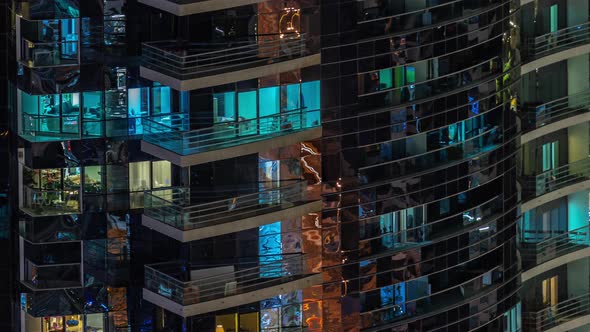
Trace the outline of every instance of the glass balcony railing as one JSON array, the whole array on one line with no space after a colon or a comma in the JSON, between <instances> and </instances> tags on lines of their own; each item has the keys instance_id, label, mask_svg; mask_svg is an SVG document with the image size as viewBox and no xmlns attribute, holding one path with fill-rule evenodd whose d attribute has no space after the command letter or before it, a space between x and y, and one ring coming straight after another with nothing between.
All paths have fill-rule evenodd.
<instances>
[{"instance_id":1,"label":"glass balcony railing","mask_svg":"<svg viewBox=\"0 0 590 332\"><path fill-rule=\"evenodd\" d=\"M21 282L30 288L37 290L71 288L82 287L82 279L81 264L79 263L58 264L38 265L29 260L25 260L25 278Z\"/></svg>"},{"instance_id":2,"label":"glass balcony railing","mask_svg":"<svg viewBox=\"0 0 590 332\"><path fill-rule=\"evenodd\" d=\"M19 220L19 235L30 242L39 243L51 242L70 241L82 240L82 228L81 223L75 215L67 215L59 217L52 216L50 222L45 218L29 218L25 220Z\"/></svg>"},{"instance_id":3,"label":"glass balcony railing","mask_svg":"<svg viewBox=\"0 0 590 332\"><path fill-rule=\"evenodd\" d=\"M21 308L27 313L35 317L41 317L65 315L76 314L83 312L85 303L84 290L83 288L65 288L63 289L47 290L24 293L20 293L20 298ZM100 301L95 301L100 303Z\"/></svg>"},{"instance_id":4,"label":"glass balcony railing","mask_svg":"<svg viewBox=\"0 0 590 332\"><path fill-rule=\"evenodd\" d=\"M523 120L523 128L526 132L572 116L586 112L590 109L590 89L582 92L563 97L527 110L520 115Z\"/></svg>"},{"instance_id":5,"label":"glass balcony railing","mask_svg":"<svg viewBox=\"0 0 590 332\"><path fill-rule=\"evenodd\" d=\"M582 295L572 297L553 306L548 307L535 312L523 312L522 316L523 320L523 327L525 331L545 331L564 323L583 316L590 315L590 294L584 294Z\"/></svg>"},{"instance_id":6,"label":"glass balcony railing","mask_svg":"<svg viewBox=\"0 0 590 332\"><path fill-rule=\"evenodd\" d=\"M280 62L304 56L310 54L307 41L306 34L294 34L288 35L281 34L269 35L258 35L246 40L237 40L225 43L194 43L172 40L142 43L143 65L179 79L188 79L218 74Z\"/></svg>"},{"instance_id":7,"label":"glass balcony railing","mask_svg":"<svg viewBox=\"0 0 590 332\"><path fill-rule=\"evenodd\" d=\"M582 181L590 179L590 158L586 158L581 160L567 164L534 176L525 177L522 184L524 189L523 196L526 198L533 198Z\"/></svg>"},{"instance_id":8,"label":"glass balcony railing","mask_svg":"<svg viewBox=\"0 0 590 332\"><path fill-rule=\"evenodd\" d=\"M319 110L309 111L304 108L256 118L225 122L219 123L209 128L188 131L189 121L187 114L174 115L174 118L157 116L144 120L144 141L161 147L181 155L189 155L207 151L216 150L266 140L277 136L286 135L294 132L319 126Z\"/></svg>"},{"instance_id":9,"label":"glass balcony railing","mask_svg":"<svg viewBox=\"0 0 590 332\"><path fill-rule=\"evenodd\" d=\"M292 184L280 186L273 186L269 189L213 201L209 198L191 192L191 188L175 188L146 192L144 196L144 214L152 218L182 230L189 230L216 225L278 211L303 203L307 200L306 187L306 182L297 182ZM204 203L196 203L196 201L208 201Z\"/></svg>"},{"instance_id":10,"label":"glass balcony railing","mask_svg":"<svg viewBox=\"0 0 590 332\"><path fill-rule=\"evenodd\" d=\"M590 21L582 24L569 27L553 32L547 33L541 36L535 37L530 40L527 48L529 55L534 58L542 57L557 51L559 51L586 43L590 42Z\"/></svg>"},{"instance_id":11,"label":"glass balcony railing","mask_svg":"<svg viewBox=\"0 0 590 332\"><path fill-rule=\"evenodd\" d=\"M194 265L189 263L177 262L154 264L145 267L145 287L149 290L184 306L210 301L226 297L255 291L283 284L307 276L304 266L305 255L296 254L282 256L278 255L257 257L253 260L244 259L226 264L206 265ZM280 289L276 295L283 293Z\"/></svg>"},{"instance_id":12,"label":"glass balcony railing","mask_svg":"<svg viewBox=\"0 0 590 332\"><path fill-rule=\"evenodd\" d=\"M35 216L64 215L62 214L79 214L81 211L81 207L80 192L77 190L40 190L27 187L23 187L23 204L21 208L22 210L30 215Z\"/></svg>"},{"instance_id":13,"label":"glass balcony railing","mask_svg":"<svg viewBox=\"0 0 590 332\"><path fill-rule=\"evenodd\" d=\"M35 42L29 41L23 38L22 43L21 63L29 67L41 67L60 66L75 65L79 64L78 41L46 42Z\"/></svg>"},{"instance_id":14,"label":"glass balcony railing","mask_svg":"<svg viewBox=\"0 0 590 332\"><path fill-rule=\"evenodd\" d=\"M530 231L524 231L525 239L538 239L544 236L546 239L536 242L524 242L520 243L520 247L523 263L526 268L535 266L577 250L583 249L590 246L590 225L586 225L569 231L559 233L551 232L542 233ZM526 235L527 232L532 234Z\"/></svg>"}]
</instances>

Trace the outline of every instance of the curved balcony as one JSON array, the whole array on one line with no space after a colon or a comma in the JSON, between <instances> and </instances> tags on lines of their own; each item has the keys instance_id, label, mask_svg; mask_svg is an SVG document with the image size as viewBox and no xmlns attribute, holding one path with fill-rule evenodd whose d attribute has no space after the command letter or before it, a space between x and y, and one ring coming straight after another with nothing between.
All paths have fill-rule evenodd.
<instances>
[{"instance_id":1,"label":"curved balcony","mask_svg":"<svg viewBox=\"0 0 590 332\"><path fill-rule=\"evenodd\" d=\"M203 44L180 41L160 41L143 43L142 47L143 61L140 71L141 76L152 81L156 81L180 91L185 91L220 85L278 74L320 64L320 55L313 52L306 34L296 34L288 35L260 35L250 40L241 41L237 40L230 43L207 43Z\"/></svg>"},{"instance_id":2,"label":"curved balcony","mask_svg":"<svg viewBox=\"0 0 590 332\"><path fill-rule=\"evenodd\" d=\"M587 111L590 109L590 90L586 90L581 92L560 98L547 103L526 109L520 116L522 120L524 134L521 137L521 144L524 144L542 136L573 125L590 120L590 112Z\"/></svg>"},{"instance_id":3,"label":"curved balcony","mask_svg":"<svg viewBox=\"0 0 590 332\"><path fill-rule=\"evenodd\" d=\"M23 187L23 195L22 206L19 208L24 212L33 217L48 216L53 216L71 214L77 214L81 213L81 204L79 192L78 190L40 190L27 187Z\"/></svg>"},{"instance_id":4,"label":"curved balcony","mask_svg":"<svg viewBox=\"0 0 590 332\"><path fill-rule=\"evenodd\" d=\"M267 0L139 0L140 3L168 12L177 16L184 16L215 11L237 7L269 1Z\"/></svg>"},{"instance_id":5,"label":"curved balcony","mask_svg":"<svg viewBox=\"0 0 590 332\"><path fill-rule=\"evenodd\" d=\"M528 57L531 61L522 66L522 75L535 69L573 57L584 53L588 53L588 49L590 45L584 45L590 43L590 22L585 23L569 27L553 32L547 33L529 40L528 44L525 48ZM583 49L576 49L582 46Z\"/></svg>"},{"instance_id":6,"label":"curved balcony","mask_svg":"<svg viewBox=\"0 0 590 332\"><path fill-rule=\"evenodd\" d=\"M303 108L262 117L237 121L222 122L208 128L188 131L188 115L179 113L175 118L165 117L153 117L144 121L144 135L141 145L142 151L166 160L183 167L242 156L266 151L321 137L322 130L319 121L319 110L309 111Z\"/></svg>"},{"instance_id":7,"label":"curved balcony","mask_svg":"<svg viewBox=\"0 0 590 332\"><path fill-rule=\"evenodd\" d=\"M553 306L551 306L535 312L523 312L523 327L525 331L569 331L590 323L590 294L585 294L570 298Z\"/></svg>"},{"instance_id":8,"label":"curved balcony","mask_svg":"<svg viewBox=\"0 0 590 332\"><path fill-rule=\"evenodd\" d=\"M525 242L520 244L523 264L525 268L535 267L554 259L558 258L572 252L590 247L590 225L586 225L569 231L557 234L548 232L540 234L537 232L525 231ZM538 242L531 242L527 241L527 237L532 240L542 237L547 237L543 240Z\"/></svg>"},{"instance_id":9,"label":"curved balcony","mask_svg":"<svg viewBox=\"0 0 590 332\"><path fill-rule=\"evenodd\" d=\"M584 159L570 163L542 173L535 176L529 176L522 179L521 183L523 187L523 201L530 200L534 198L534 202L527 205L523 204L522 211L527 211L537 206L579 190L579 188L572 186L586 184L590 179L590 158L584 158Z\"/></svg>"},{"instance_id":10,"label":"curved balcony","mask_svg":"<svg viewBox=\"0 0 590 332\"><path fill-rule=\"evenodd\" d=\"M276 256L258 257L253 260L242 259L234 263L202 266L181 262L163 263L145 266L145 287L143 291L143 298L174 313L184 317L225 309L263 300L271 297L320 284L322 283L322 275L310 273L305 266L305 256L300 254L294 254L287 256Z\"/></svg>"},{"instance_id":11,"label":"curved balcony","mask_svg":"<svg viewBox=\"0 0 590 332\"><path fill-rule=\"evenodd\" d=\"M307 185L304 181L292 184L274 187L266 190L234 196L220 200L206 196L207 193L197 192L188 188L177 188L148 192L144 194L145 206L142 221L143 225L182 242L187 242L246 230L281 220L300 217L309 213L321 210L321 204L320 197L311 197L307 192Z\"/></svg>"}]
</instances>

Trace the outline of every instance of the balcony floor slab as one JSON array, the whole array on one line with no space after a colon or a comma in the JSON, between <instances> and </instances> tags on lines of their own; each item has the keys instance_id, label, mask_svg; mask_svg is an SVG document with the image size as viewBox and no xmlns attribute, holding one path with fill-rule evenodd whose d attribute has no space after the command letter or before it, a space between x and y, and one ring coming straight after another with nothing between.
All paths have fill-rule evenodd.
<instances>
[{"instance_id":1,"label":"balcony floor slab","mask_svg":"<svg viewBox=\"0 0 590 332\"><path fill-rule=\"evenodd\" d=\"M140 76L149 80L159 82L164 85L169 86L180 91L187 91L210 87L263 77L274 75L320 64L321 60L321 54L314 54L293 59L265 65L251 67L222 73L187 79L180 79L144 66L140 66Z\"/></svg>"},{"instance_id":2,"label":"balcony floor slab","mask_svg":"<svg viewBox=\"0 0 590 332\"><path fill-rule=\"evenodd\" d=\"M307 141L322 137L322 127L316 127L307 129L295 131L291 133L243 144L199 152L187 155L182 155L159 146L142 140L141 145L141 150L159 158L167 160L174 164L182 167L186 167L215 161L228 159L258 153Z\"/></svg>"},{"instance_id":3,"label":"balcony floor slab","mask_svg":"<svg viewBox=\"0 0 590 332\"><path fill-rule=\"evenodd\" d=\"M314 201L286 208L281 208L272 212L239 219L229 222L187 230L182 230L145 215L142 216L142 225L182 242L188 242L237 232L253 228L272 223L277 221L299 217L309 213L320 211L322 206L321 201Z\"/></svg>"},{"instance_id":4,"label":"balcony floor slab","mask_svg":"<svg viewBox=\"0 0 590 332\"><path fill-rule=\"evenodd\" d=\"M171 1L163 0L139 0L140 3L168 12L177 16L184 16L215 11L258 3L264 2L269 0L195 0L191 3L183 4L179 4Z\"/></svg>"},{"instance_id":5,"label":"balcony floor slab","mask_svg":"<svg viewBox=\"0 0 590 332\"><path fill-rule=\"evenodd\" d=\"M184 306L165 297L149 290L145 288L143 290L143 299L185 318L201 314L235 307L264 300L278 295L287 293L321 284L323 280L322 273L316 274L304 277L278 285L260 289L256 291L239 294L195 304Z\"/></svg>"}]
</instances>

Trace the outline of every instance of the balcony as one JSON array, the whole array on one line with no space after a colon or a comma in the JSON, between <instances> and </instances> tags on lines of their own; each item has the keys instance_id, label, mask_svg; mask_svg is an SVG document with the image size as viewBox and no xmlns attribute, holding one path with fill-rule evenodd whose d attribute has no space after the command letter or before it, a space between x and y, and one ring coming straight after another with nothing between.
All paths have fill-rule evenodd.
<instances>
[{"instance_id":1,"label":"balcony","mask_svg":"<svg viewBox=\"0 0 590 332\"><path fill-rule=\"evenodd\" d=\"M78 190L45 190L35 189L27 187L23 187L23 195L22 206L19 208L24 212L33 217L49 216L53 216L71 214L77 214L81 213L81 208L80 195Z\"/></svg>"},{"instance_id":2,"label":"balcony","mask_svg":"<svg viewBox=\"0 0 590 332\"><path fill-rule=\"evenodd\" d=\"M31 41L23 38L22 43L20 63L27 67L34 68L68 66L75 66L79 64L78 41L45 42Z\"/></svg>"},{"instance_id":3,"label":"balcony","mask_svg":"<svg viewBox=\"0 0 590 332\"><path fill-rule=\"evenodd\" d=\"M82 227L81 222L76 215L66 215L62 216L53 216L45 218L41 217L33 218L30 217L19 220L19 235L23 237L26 240L33 243L43 243L67 241L73 241L82 240Z\"/></svg>"},{"instance_id":4,"label":"balcony","mask_svg":"<svg viewBox=\"0 0 590 332\"><path fill-rule=\"evenodd\" d=\"M285 219L295 218L321 210L321 201L319 196L314 198L307 193L307 184L303 182L298 182L288 185L278 186L252 193L243 194L219 200L211 197L207 197L207 193L197 192L187 188L177 188L148 192L144 194L145 205L142 221L143 225L182 242L187 242L246 230Z\"/></svg>"},{"instance_id":5,"label":"balcony","mask_svg":"<svg viewBox=\"0 0 590 332\"><path fill-rule=\"evenodd\" d=\"M586 53L589 53L587 49L576 51L573 49L589 43L590 41L590 21L582 24L569 27L529 39L525 48L526 56L529 60L522 68L522 74L528 73L537 68L561 61L571 57Z\"/></svg>"},{"instance_id":6,"label":"balcony","mask_svg":"<svg viewBox=\"0 0 590 332\"><path fill-rule=\"evenodd\" d=\"M313 52L306 34L281 35L261 35L249 40L226 43L206 43L202 44L179 41L160 41L143 43L142 47L143 59L143 64L140 68L141 76L152 81L156 81L180 91L186 91L209 87L278 74L320 64L320 55Z\"/></svg>"},{"instance_id":7,"label":"balcony","mask_svg":"<svg viewBox=\"0 0 590 332\"><path fill-rule=\"evenodd\" d=\"M84 288L68 288L66 289L62 289L38 291L20 294L20 299L21 309L28 314L34 317L41 317L80 314L79 313L83 312L86 301L84 299Z\"/></svg>"},{"instance_id":8,"label":"balcony","mask_svg":"<svg viewBox=\"0 0 590 332\"><path fill-rule=\"evenodd\" d=\"M177 16L183 16L209 12L232 8L237 7L264 2L269 0L139 0L140 3L171 13Z\"/></svg>"},{"instance_id":9,"label":"balcony","mask_svg":"<svg viewBox=\"0 0 590 332\"><path fill-rule=\"evenodd\" d=\"M572 297L556 305L545 308L535 312L523 312L523 325L524 331L570 331L576 328L590 323L590 294L585 294ZM553 328L560 327L557 329Z\"/></svg>"},{"instance_id":10,"label":"balcony","mask_svg":"<svg viewBox=\"0 0 590 332\"><path fill-rule=\"evenodd\" d=\"M222 122L208 128L188 131L188 115L179 113L175 118L165 117L152 117L144 121L144 135L141 145L142 151L153 155L161 159L165 159L179 166L184 167L262 152L321 137L322 132L319 121L319 110L309 111L305 109L299 109L261 117L236 121Z\"/></svg>"},{"instance_id":11,"label":"balcony","mask_svg":"<svg viewBox=\"0 0 590 332\"><path fill-rule=\"evenodd\" d=\"M529 42L527 49L530 55L534 58L542 57L555 52L589 42L590 40L590 21L582 24L569 27L553 32L548 33L534 38Z\"/></svg>"},{"instance_id":12,"label":"balcony","mask_svg":"<svg viewBox=\"0 0 590 332\"><path fill-rule=\"evenodd\" d=\"M578 123L590 120L590 112L587 111L590 109L590 89L582 92L560 98L552 101L526 110L520 115L523 125L523 129L526 133L521 137L521 143L525 143L547 134ZM546 128L543 130L536 130L540 128Z\"/></svg>"},{"instance_id":13,"label":"balcony","mask_svg":"<svg viewBox=\"0 0 590 332\"><path fill-rule=\"evenodd\" d=\"M291 255L258 257L253 260L240 259L239 262L206 266L177 262L164 263L145 266L145 287L143 291L143 298L163 308L183 317L187 317L209 312L230 308L267 299L282 294L317 285L322 283L322 274L312 274L305 266L305 256L298 254Z\"/></svg>"},{"instance_id":14,"label":"balcony","mask_svg":"<svg viewBox=\"0 0 590 332\"><path fill-rule=\"evenodd\" d=\"M525 241L527 241L520 244L520 248L523 264L525 268L531 268L537 266L575 251L590 247L590 225L586 225L566 232L555 233L551 232L540 233L532 231L524 231ZM535 242L536 239L542 239L541 241Z\"/></svg>"},{"instance_id":15,"label":"balcony","mask_svg":"<svg viewBox=\"0 0 590 332\"><path fill-rule=\"evenodd\" d=\"M52 264L38 265L27 259L25 262L25 277L21 281L21 283L30 289L35 291L40 290L52 290L72 288L79 288L83 286L82 264L78 263Z\"/></svg>"},{"instance_id":16,"label":"balcony","mask_svg":"<svg viewBox=\"0 0 590 332\"><path fill-rule=\"evenodd\" d=\"M590 158L584 158L584 159L561 166L551 170L547 171L535 176L531 176L524 178L522 182L523 188L523 200L539 197L543 195L557 191L579 183L584 182L590 179ZM558 193L560 197L550 197L553 199L558 198L569 193ZM525 211L529 210L530 208L522 209Z\"/></svg>"}]
</instances>

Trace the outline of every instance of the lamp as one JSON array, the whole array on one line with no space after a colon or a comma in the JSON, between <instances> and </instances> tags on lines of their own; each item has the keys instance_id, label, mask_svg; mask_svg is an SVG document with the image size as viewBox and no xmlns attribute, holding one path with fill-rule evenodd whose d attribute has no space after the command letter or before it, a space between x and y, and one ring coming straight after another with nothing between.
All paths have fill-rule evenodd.
<instances>
[{"instance_id":1,"label":"lamp","mask_svg":"<svg viewBox=\"0 0 590 332\"><path fill-rule=\"evenodd\" d=\"M223 325L217 325L215 329L215 332L225 332L224 327L223 329Z\"/></svg>"}]
</instances>

